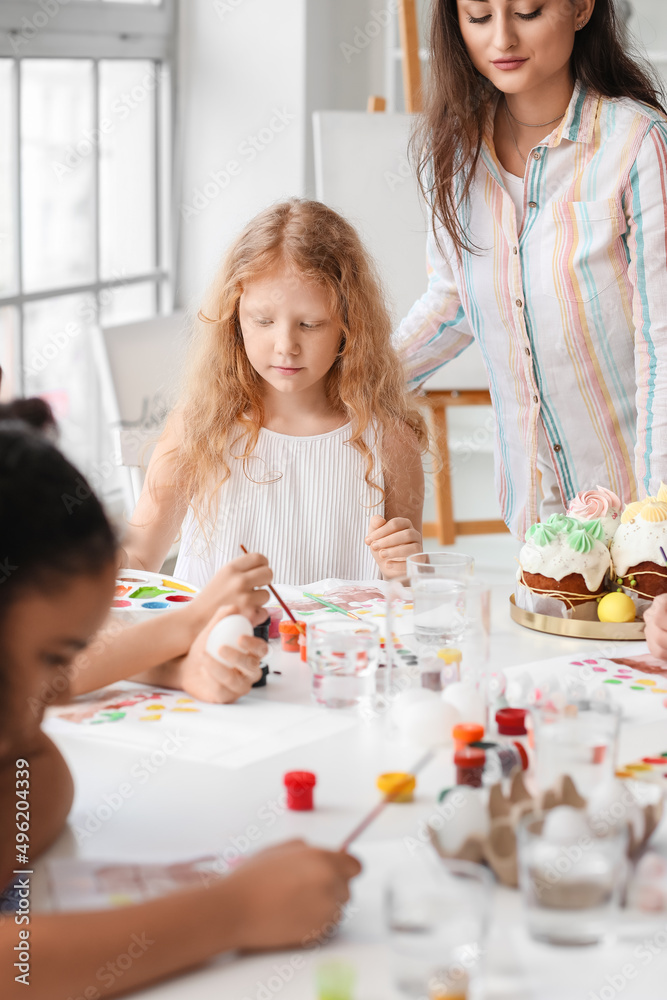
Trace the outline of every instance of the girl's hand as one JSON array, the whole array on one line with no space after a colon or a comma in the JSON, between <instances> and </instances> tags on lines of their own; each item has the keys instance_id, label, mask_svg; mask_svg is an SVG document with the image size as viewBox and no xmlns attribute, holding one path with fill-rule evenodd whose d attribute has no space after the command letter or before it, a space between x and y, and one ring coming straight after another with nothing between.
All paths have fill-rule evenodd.
<instances>
[{"instance_id":1,"label":"girl's hand","mask_svg":"<svg viewBox=\"0 0 667 1000\"><path fill-rule=\"evenodd\" d=\"M395 517L388 521L378 515L374 515L370 521L368 534L365 540L381 570L384 578L388 579L406 575L406 560L408 556L422 551L422 536L407 518Z\"/></svg>"},{"instance_id":2,"label":"girl's hand","mask_svg":"<svg viewBox=\"0 0 667 1000\"><path fill-rule=\"evenodd\" d=\"M659 659L667 660L667 594L662 594L656 597L644 616L645 626L645 636L651 655Z\"/></svg>"},{"instance_id":3,"label":"girl's hand","mask_svg":"<svg viewBox=\"0 0 667 1000\"><path fill-rule=\"evenodd\" d=\"M263 675L259 664L268 651L267 643L256 637L244 636L239 639L239 649L223 645L219 651L226 661L223 665L206 653L206 644L209 634L216 623L226 616L239 613L238 607L228 606L220 609L211 619L207 626L197 637L188 652L180 663L174 685L181 687L189 695L203 701L228 705L248 693L252 686Z\"/></svg>"},{"instance_id":4,"label":"girl's hand","mask_svg":"<svg viewBox=\"0 0 667 1000\"><path fill-rule=\"evenodd\" d=\"M236 908L239 945L242 950L269 949L308 945L313 946L331 936L331 924L340 921L342 905L349 899L349 881L361 872L361 866L355 858L345 853L314 848L296 839L265 850L251 858L223 880L223 887L230 891Z\"/></svg>"},{"instance_id":5,"label":"girl's hand","mask_svg":"<svg viewBox=\"0 0 667 1000\"><path fill-rule=\"evenodd\" d=\"M223 566L188 606L187 610L197 619L197 632L204 628L221 605L234 604L240 613L246 616L254 627L266 619L267 615L263 608L270 596L269 590L263 589L272 581L273 575L265 556L257 553L251 553L247 555L242 555Z\"/></svg>"}]
</instances>

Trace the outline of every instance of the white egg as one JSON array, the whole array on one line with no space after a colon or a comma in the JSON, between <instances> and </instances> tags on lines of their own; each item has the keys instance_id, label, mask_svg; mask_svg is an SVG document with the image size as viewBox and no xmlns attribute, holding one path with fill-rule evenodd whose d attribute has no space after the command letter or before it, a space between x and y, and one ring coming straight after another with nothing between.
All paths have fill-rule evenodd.
<instances>
[{"instance_id":1,"label":"white egg","mask_svg":"<svg viewBox=\"0 0 667 1000\"><path fill-rule=\"evenodd\" d=\"M585 811L569 806L562 805L556 807L548 812L543 826L542 835L544 839L552 844L559 844L566 843L583 837L590 836L590 829Z\"/></svg>"},{"instance_id":2,"label":"white egg","mask_svg":"<svg viewBox=\"0 0 667 1000\"><path fill-rule=\"evenodd\" d=\"M626 825L629 825L636 840L640 841L644 837L645 823L644 814L636 798L628 784L615 779L609 779L594 788L588 800L586 810L593 830L599 837L615 833Z\"/></svg>"},{"instance_id":3,"label":"white egg","mask_svg":"<svg viewBox=\"0 0 667 1000\"><path fill-rule=\"evenodd\" d=\"M443 691L441 697L445 703L455 708L464 722L471 722L485 725L485 706L482 698L474 685L468 682L458 682L448 685Z\"/></svg>"},{"instance_id":4,"label":"white egg","mask_svg":"<svg viewBox=\"0 0 667 1000\"><path fill-rule=\"evenodd\" d=\"M236 614L225 617L214 626L209 635L206 644L206 652L218 662L224 662L218 653L222 646L227 646L239 648L238 641L242 636L253 636L253 628L247 618L241 615Z\"/></svg>"},{"instance_id":5,"label":"white egg","mask_svg":"<svg viewBox=\"0 0 667 1000\"><path fill-rule=\"evenodd\" d=\"M486 789L478 789L467 786L455 786L437 807L437 814L431 819L430 824L437 833L438 841L447 854L454 854L469 837L475 835L484 836L488 835L490 823L488 811L488 794Z\"/></svg>"},{"instance_id":6,"label":"white egg","mask_svg":"<svg viewBox=\"0 0 667 1000\"><path fill-rule=\"evenodd\" d=\"M451 734L452 729L462 718L453 706L444 703L438 694L424 690L422 697L405 699L400 704L393 707L393 719L402 736L408 741L425 746L450 745L452 741ZM412 692L405 692L403 696L412 694Z\"/></svg>"}]
</instances>

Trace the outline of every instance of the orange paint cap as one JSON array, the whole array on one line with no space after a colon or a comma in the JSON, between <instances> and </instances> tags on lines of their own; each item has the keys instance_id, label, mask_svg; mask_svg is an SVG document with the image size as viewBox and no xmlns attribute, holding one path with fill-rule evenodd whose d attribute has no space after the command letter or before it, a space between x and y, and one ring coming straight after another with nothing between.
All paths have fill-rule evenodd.
<instances>
[{"instance_id":1,"label":"orange paint cap","mask_svg":"<svg viewBox=\"0 0 667 1000\"><path fill-rule=\"evenodd\" d=\"M279 622L279 633L286 635L300 635L305 633L305 623L299 622L293 622L288 619Z\"/></svg>"},{"instance_id":2,"label":"orange paint cap","mask_svg":"<svg viewBox=\"0 0 667 1000\"><path fill-rule=\"evenodd\" d=\"M484 735L484 728L482 725L473 723L460 723L453 727L452 732L452 737L457 748L463 747L482 740Z\"/></svg>"}]
</instances>

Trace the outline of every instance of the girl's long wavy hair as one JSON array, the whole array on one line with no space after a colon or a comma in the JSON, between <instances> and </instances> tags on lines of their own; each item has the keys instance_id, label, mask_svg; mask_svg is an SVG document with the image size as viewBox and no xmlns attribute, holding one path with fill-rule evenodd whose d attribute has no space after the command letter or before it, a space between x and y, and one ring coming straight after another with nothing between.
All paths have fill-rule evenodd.
<instances>
[{"instance_id":1,"label":"girl's long wavy hair","mask_svg":"<svg viewBox=\"0 0 667 1000\"><path fill-rule=\"evenodd\" d=\"M492 105L499 91L473 66L460 31L456 0L432 0L430 39L430 68L424 108L412 138L411 149L423 193L431 205L433 228L439 243L438 225L442 225L452 241L459 259L463 251L476 252L465 231L460 208L468 199ZM629 97L665 114L663 89L656 76L628 55L622 27L616 15L614 0L597 0L593 12L585 27L576 32L571 62L573 78L606 98Z\"/></svg>"},{"instance_id":2,"label":"girl's long wavy hair","mask_svg":"<svg viewBox=\"0 0 667 1000\"><path fill-rule=\"evenodd\" d=\"M239 317L239 300L245 287L281 267L321 286L329 294L331 313L340 323L341 347L325 384L328 398L344 412L351 425L349 442L364 458L366 482L384 496L384 491L373 480L373 455L363 435L374 424L382 457L383 432L407 426L413 430L423 452L428 449L428 432L422 414L407 393L405 373L391 343L392 324L377 271L354 228L338 214L320 202L293 199L267 209L251 221L229 250L196 321L184 388L179 407L183 429L176 459L178 483L201 524L210 518L212 501L219 487L229 476L230 447L234 445L234 457L243 459L245 475L264 420L263 382L246 357Z\"/></svg>"}]
</instances>

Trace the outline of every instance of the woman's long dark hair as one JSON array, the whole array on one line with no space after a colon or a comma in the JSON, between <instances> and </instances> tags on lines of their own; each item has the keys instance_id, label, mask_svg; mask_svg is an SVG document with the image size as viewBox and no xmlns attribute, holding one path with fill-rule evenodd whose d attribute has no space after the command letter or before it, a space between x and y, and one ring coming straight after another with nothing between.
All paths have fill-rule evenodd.
<instances>
[{"instance_id":1,"label":"woman's long dark hair","mask_svg":"<svg viewBox=\"0 0 667 1000\"><path fill-rule=\"evenodd\" d=\"M441 223L452 240L459 256L465 251L475 251L466 234L459 210L467 200L479 158L490 107L497 92L496 88L476 70L467 52L459 26L456 0L433 0L431 19L430 57L430 76L424 111L417 125L411 144L421 188L431 205L434 232ZM666 114L662 87L653 73L628 56L613 0L597 0L588 24L576 33L571 62L573 77L587 87L608 98L628 97Z\"/></svg>"}]
</instances>

